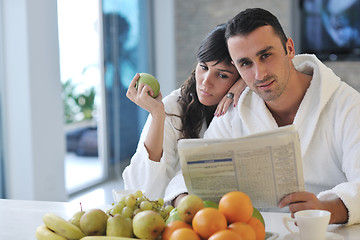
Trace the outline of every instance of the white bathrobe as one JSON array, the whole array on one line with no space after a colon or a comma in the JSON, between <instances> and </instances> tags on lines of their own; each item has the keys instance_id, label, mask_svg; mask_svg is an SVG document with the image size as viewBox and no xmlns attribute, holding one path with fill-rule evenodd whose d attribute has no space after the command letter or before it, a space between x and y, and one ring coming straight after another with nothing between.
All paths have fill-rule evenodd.
<instances>
[{"instance_id":1,"label":"white bathrobe","mask_svg":"<svg viewBox=\"0 0 360 240\"><path fill-rule=\"evenodd\" d=\"M332 199L340 197L346 206L349 212L348 224L360 223L360 93L343 82L328 68L313 55L298 55L293 60L295 67L302 72L313 75L311 83L303 99L293 122L299 133L303 163L304 178L306 191L316 193L321 200ZM272 129L278 127L273 117L260 97L247 87L240 98L236 109L232 108L222 117L214 118L205 134L204 138L219 138L240 137ZM183 186L180 180L179 186Z\"/></svg>"},{"instance_id":2,"label":"white bathrobe","mask_svg":"<svg viewBox=\"0 0 360 240\"><path fill-rule=\"evenodd\" d=\"M177 186L177 181L172 180L175 182L174 188L168 187L166 195L165 196L165 191L171 180L178 174L178 175L175 179L179 178L182 185L183 192L187 192L181 173L181 168L177 148L177 142L182 136L179 130L182 126L180 118L170 114L180 115L181 109L178 100L180 96L180 89L177 89L163 99L165 110L168 115L166 116L164 128L164 134L163 155L159 162L155 162L149 159L149 156L144 144L145 139L148 133L150 124L152 119L151 115L149 115L142 131L136 152L132 157L130 165L126 167L123 174L125 189L143 190L148 198L155 200L159 198L164 198L165 201L169 201L181 193L182 193ZM206 125L204 121L203 126L199 136L202 137L206 128Z\"/></svg>"}]
</instances>

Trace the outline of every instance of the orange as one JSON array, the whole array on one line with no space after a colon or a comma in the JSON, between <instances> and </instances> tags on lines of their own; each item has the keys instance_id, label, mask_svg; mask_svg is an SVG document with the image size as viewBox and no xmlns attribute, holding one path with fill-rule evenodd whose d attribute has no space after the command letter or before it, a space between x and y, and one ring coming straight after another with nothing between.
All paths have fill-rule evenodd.
<instances>
[{"instance_id":1,"label":"orange","mask_svg":"<svg viewBox=\"0 0 360 240\"><path fill-rule=\"evenodd\" d=\"M223 195L219 202L219 210L223 213L227 220L229 224L233 223L234 222L246 222L249 220L253 213L253 208L252 203L250 197L246 194L242 192L238 191L233 191L227 193Z\"/></svg>"},{"instance_id":2,"label":"orange","mask_svg":"<svg viewBox=\"0 0 360 240\"><path fill-rule=\"evenodd\" d=\"M254 217L251 217L249 221L247 223L255 230L256 236L256 240L264 240L265 238L266 233L265 231L265 227L262 222L258 219Z\"/></svg>"},{"instance_id":3,"label":"orange","mask_svg":"<svg viewBox=\"0 0 360 240\"><path fill-rule=\"evenodd\" d=\"M200 238L192 229L186 228L178 228L180 229L176 229L170 236L169 240L185 240L183 239L190 240L200 240Z\"/></svg>"},{"instance_id":4,"label":"orange","mask_svg":"<svg viewBox=\"0 0 360 240\"><path fill-rule=\"evenodd\" d=\"M238 234L234 231L230 230L225 229L227 230L222 230L218 231L209 237L208 240L243 240L243 238Z\"/></svg>"},{"instance_id":5,"label":"orange","mask_svg":"<svg viewBox=\"0 0 360 240\"><path fill-rule=\"evenodd\" d=\"M236 232L241 236L243 240L256 240L256 235L255 231L249 224L241 222L237 222L230 224L228 227L228 229Z\"/></svg>"},{"instance_id":6,"label":"orange","mask_svg":"<svg viewBox=\"0 0 360 240\"><path fill-rule=\"evenodd\" d=\"M183 221L177 220L178 221L169 222L171 223L167 224L162 234L162 240L168 240L170 239L170 235L176 230L182 228L187 228L192 229L192 227L190 225Z\"/></svg>"},{"instance_id":7,"label":"orange","mask_svg":"<svg viewBox=\"0 0 360 240\"><path fill-rule=\"evenodd\" d=\"M206 239L210 237L211 235L220 230L223 230L227 228L227 221L225 217L218 209L212 208L203 208L196 213L192 221L192 226L194 230L201 238Z\"/></svg>"}]
</instances>

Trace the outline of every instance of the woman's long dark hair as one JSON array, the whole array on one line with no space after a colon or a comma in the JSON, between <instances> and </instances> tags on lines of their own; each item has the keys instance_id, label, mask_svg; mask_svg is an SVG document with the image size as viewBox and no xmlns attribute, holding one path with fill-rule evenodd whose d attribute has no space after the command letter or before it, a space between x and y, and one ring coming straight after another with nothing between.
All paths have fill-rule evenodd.
<instances>
[{"instance_id":1,"label":"woman's long dark hair","mask_svg":"<svg viewBox=\"0 0 360 240\"><path fill-rule=\"evenodd\" d=\"M184 138L198 138L204 121L205 119L207 126L210 124L217 106L206 106L200 103L196 91L196 84L195 71L194 69L189 78L184 83L181 88L181 96L178 101L181 107L181 113L180 117L182 124L182 129L180 129ZM226 64L231 65L231 58L228 52L225 37L226 24L220 24L211 31L202 42L198 50L197 57L197 62L206 62L215 61L217 63L223 62Z\"/></svg>"}]
</instances>

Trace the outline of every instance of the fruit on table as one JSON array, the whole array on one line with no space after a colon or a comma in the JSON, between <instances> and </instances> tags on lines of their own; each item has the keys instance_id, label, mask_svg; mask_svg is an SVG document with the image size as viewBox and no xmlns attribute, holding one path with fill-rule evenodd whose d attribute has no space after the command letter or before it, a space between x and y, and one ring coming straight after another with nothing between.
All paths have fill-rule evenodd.
<instances>
[{"instance_id":1,"label":"fruit on table","mask_svg":"<svg viewBox=\"0 0 360 240\"><path fill-rule=\"evenodd\" d=\"M174 221L178 221L178 220L182 221L182 220L179 215L178 213L178 209L177 208L173 208L170 212L168 218L166 220L166 225L167 225Z\"/></svg>"},{"instance_id":2,"label":"fruit on table","mask_svg":"<svg viewBox=\"0 0 360 240\"><path fill-rule=\"evenodd\" d=\"M73 216L73 217L68 220L69 222L73 224L79 228L80 228L80 220L81 216L85 213L85 211L81 211L83 210L76 212Z\"/></svg>"},{"instance_id":3,"label":"fruit on table","mask_svg":"<svg viewBox=\"0 0 360 240\"><path fill-rule=\"evenodd\" d=\"M223 230L227 228L227 220L223 214L217 209L213 208L203 208L196 213L192 221L192 226L194 230L200 237L204 239L208 239L211 235L218 231Z\"/></svg>"},{"instance_id":4,"label":"fruit on table","mask_svg":"<svg viewBox=\"0 0 360 240\"><path fill-rule=\"evenodd\" d=\"M127 218L121 215L121 214L117 214L113 216L110 216L107 221L106 234L108 236L128 237L133 237L133 233L132 220L131 218Z\"/></svg>"},{"instance_id":5,"label":"fruit on table","mask_svg":"<svg viewBox=\"0 0 360 240\"><path fill-rule=\"evenodd\" d=\"M151 74L145 73L140 73L140 78L138 80L136 86L136 90L138 87L139 83L143 83L151 87L153 91L153 93L152 97L155 98L159 95L160 87L158 80L153 76Z\"/></svg>"},{"instance_id":6,"label":"fruit on table","mask_svg":"<svg viewBox=\"0 0 360 240\"><path fill-rule=\"evenodd\" d=\"M187 195L181 199L177 207L180 218L184 221L188 223L191 223L194 216L199 210L204 208L204 203L202 199L198 196L192 194L188 194L190 195Z\"/></svg>"},{"instance_id":7,"label":"fruit on table","mask_svg":"<svg viewBox=\"0 0 360 240\"><path fill-rule=\"evenodd\" d=\"M134 234L137 238L148 239L155 239L161 235L165 227L165 222L162 216L158 213L154 211L150 210L145 210L135 215L133 219L133 230Z\"/></svg>"},{"instance_id":8,"label":"fruit on table","mask_svg":"<svg viewBox=\"0 0 360 240\"><path fill-rule=\"evenodd\" d=\"M218 203L208 200L204 200L203 203L204 201L204 207L210 207L218 209Z\"/></svg>"},{"instance_id":9,"label":"fruit on table","mask_svg":"<svg viewBox=\"0 0 360 240\"><path fill-rule=\"evenodd\" d=\"M134 193L125 195L109 209L105 211L98 209L92 209L85 211L76 212L68 221L52 213L48 213L43 216L44 224L37 228L35 233L37 240L73 240L77 239L90 240L115 240L150 239L177 240L181 236L187 236L180 239L195 239L202 238L214 240L221 239L237 239L234 237L228 237L230 230L235 232L245 240L254 239L254 231L256 236L256 240L263 240L265 236L265 231L264 220L261 214L252 204L248 196L244 193L236 191L225 194L220 200L219 204L208 200L203 200L199 197L191 194L183 198L175 209L171 206L164 206L164 200L160 198L156 200L149 200L140 190ZM234 219L234 215L244 215L240 218ZM98 236L91 236L94 234L101 234ZM239 208L238 204L243 205ZM79 224L80 228L75 225Z\"/></svg>"},{"instance_id":10,"label":"fruit on table","mask_svg":"<svg viewBox=\"0 0 360 240\"><path fill-rule=\"evenodd\" d=\"M228 223L239 222L246 222L249 220L253 213L253 206L250 197L246 194L242 192L238 191L231 191L233 192L229 192L222 196L219 202L219 209L225 216L228 222Z\"/></svg>"},{"instance_id":11,"label":"fruit on table","mask_svg":"<svg viewBox=\"0 0 360 240\"><path fill-rule=\"evenodd\" d=\"M66 238L55 233L48 228L47 228L45 224L41 225L36 228L36 231L35 235L38 240L66 240Z\"/></svg>"},{"instance_id":12,"label":"fruit on table","mask_svg":"<svg viewBox=\"0 0 360 240\"><path fill-rule=\"evenodd\" d=\"M138 238L131 238L123 237L107 236L87 236L83 238L80 239L83 240L138 240Z\"/></svg>"},{"instance_id":13,"label":"fruit on table","mask_svg":"<svg viewBox=\"0 0 360 240\"><path fill-rule=\"evenodd\" d=\"M90 209L85 212L82 216L80 220L80 227L83 232L87 235L105 235L108 216L105 212L100 209Z\"/></svg>"},{"instance_id":14,"label":"fruit on table","mask_svg":"<svg viewBox=\"0 0 360 240\"><path fill-rule=\"evenodd\" d=\"M43 222L45 223L46 227L53 231L59 235L65 237L66 239L75 240L80 239L80 238L85 236L84 234L79 228L53 213L46 213L43 217Z\"/></svg>"},{"instance_id":15,"label":"fruit on table","mask_svg":"<svg viewBox=\"0 0 360 240\"><path fill-rule=\"evenodd\" d=\"M253 214L252 216L258 219L263 223L263 224L265 228L265 223L264 219L262 215L258 209L254 207L253 210Z\"/></svg>"},{"instance_id":16,"label":"fruit on table","mask_svg":"<svg viewBox=\"0 0 360 240\"><path fill-rule=\"evenodd\" d=\"M192 229L192 226L189 224L183 221L179 220L175 221L173 221L166 225L164 230L162 234L162 240L168 240L170 239L170 235L176 230L182 228L187 228Z\"/></svg>"}]
</instances>

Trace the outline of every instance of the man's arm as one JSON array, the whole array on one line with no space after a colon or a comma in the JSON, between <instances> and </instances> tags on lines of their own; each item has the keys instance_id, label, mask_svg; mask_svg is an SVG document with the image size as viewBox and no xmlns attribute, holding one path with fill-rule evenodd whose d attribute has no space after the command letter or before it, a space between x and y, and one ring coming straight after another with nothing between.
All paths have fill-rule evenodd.
<instances>
[{"instance_id":1,"label":"man's arm","mask_svg":"<svg viewBox=\"0 0 360 240\"><path fill-rule=\"evenodd\" d=\"M348 211L342 200L338 198L331 200L322 201L317 198L315 194L307 192L297 192L288 195L282 199L279 203L279 207L282 208L288 206L293 218L295 212L308 209L313 209L326 210L331 212L330 224L340 224L347 223L348 219Z\"/></svg>"}]
</instances>

